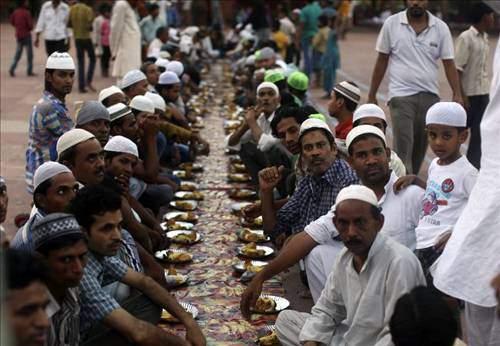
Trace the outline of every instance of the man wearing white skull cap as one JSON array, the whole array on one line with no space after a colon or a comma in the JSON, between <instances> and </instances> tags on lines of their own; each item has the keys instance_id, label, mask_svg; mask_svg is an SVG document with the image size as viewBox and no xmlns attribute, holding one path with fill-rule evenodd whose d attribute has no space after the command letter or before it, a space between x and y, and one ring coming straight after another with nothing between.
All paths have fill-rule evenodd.
<instances>
[{"instance_id":1,"label":"man wearing white skull cap","mask_svg":"<svg viewBox=\"0 0 500 346\"><path fill-rule=\"evenodd\" d=\"M50 160L56 160L57 156L56 149L56 144L59 137L74 126L73 120L70 115L65 103L65 98L67 94L71 93L74 79L75 67L72 57L67 53L54 52L47 58L45 73L45 89L41 98L33 108L29 122L29 128L28 147L26 151L26 181L29 193L33 191L32 181L35 170L43 163Z\"/></svg>"}]
</instances>

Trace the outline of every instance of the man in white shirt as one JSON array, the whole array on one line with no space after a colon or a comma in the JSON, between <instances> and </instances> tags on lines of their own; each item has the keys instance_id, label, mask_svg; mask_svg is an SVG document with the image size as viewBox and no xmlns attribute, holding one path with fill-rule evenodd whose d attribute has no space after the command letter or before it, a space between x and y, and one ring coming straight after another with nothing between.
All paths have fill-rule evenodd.
<instances>
[{"instance_id":1,"label":"man in white shirt","mask_svg":"<svg viewBox=\"0 0 500 346\"><path fill-rule=\"evenodd\" d=\"M240 156L251 176L254 185L258 185L258 172L262 169L271 165L279 167L281 164L290 169L291 164L289 155L281 145L280 140L272 136L271 122L274 117L274 113L280 102L280 94L276 84L269 82L262 82L257 88L257 107L248 109L245 113L245 119L242 125L224 140L227 148L239 151Z\"/></svg>"},{"instance_id":2,"label":"man in white shirt","mask_svg":"<svg viewBox=\"0 0 500 346\"><path fill-rule=\"evenodd\" d=\"M473 25L467 30L461 33L456 42L456 46L455 59L460 79L465 108L467 111L467 124L471 131L467 154L468 160L478 169L480 168L481 148L480 125L483 114L489 102L489 84L490 78L488 70L489 45L487 32L493 28L494 24L494 15L493 11L489 6L482 2L478 2L473 5L470 15Z\"/></svg>"},{"instance_id":3,"label":"man in white shirt","mask_svg":"<svg viewBox=\"0 0 500 346\"><path fill-rule=\"evenodd\" d=\"M454 62L453 42L449 28L444 22L427 11L428 0L407 0L407 9L391 16L385 21L378 38L376 48L378 56L373 72L368 99L368 103L377 103L376 96L377 90L389 65L389 105L392 117L394 133L394 149L404 162L409 173L418 174L427 150L427 138L425 132L425 117L427 109L439 100L438 91L438 59L442 60L448 81L453 92L453 101L463 104L458 77Z\"/></svg>"},{"instance_id":4,"label":"man in white shirt","mask_svg":"<svg viewBox=\"0 0 500 346\"><path fill-rule=\"evenodd\" d=\"M281 312L276 322L276 332L281 343L286 346L291 345L337 345L341 344L356 345L393 345L388 325L398 298L418 285L425 285L425 280L419 261L409 249L380 233L384 220L376 194L370 188L359 185L352 185L341 190L332 209L334 214L333 221L345 246L335 263L334 268L319 299L312 309L311 314L288 310Z\"/></svg>"},{"instance_id":5,"label":"man in white shirt","mask_svg":"<svg viewBox=\"0 0 500 346\"><path fill-rule=\"evenodd\" d=\"M47 1L42 5L35 30L36 34L36 38L34 44L37 48L39 44L40 32L44 34L45 45L47 54L48 57L54 52L64 52L69 50L69 36L67 28L67 24L69 19L69 6L60 0L50 0L52 1Z\"/></svg>"}]
</instances>

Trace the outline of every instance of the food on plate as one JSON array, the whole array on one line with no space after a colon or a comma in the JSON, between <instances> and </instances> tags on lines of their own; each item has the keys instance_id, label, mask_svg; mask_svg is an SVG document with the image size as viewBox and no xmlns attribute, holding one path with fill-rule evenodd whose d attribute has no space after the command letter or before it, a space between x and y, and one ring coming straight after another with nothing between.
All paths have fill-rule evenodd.
<instances>
[{"instance_id":1,"label":"food on plate","mask_svg":"<svg viewBox=\"0 0 500 346\"><path fill-rule=\"evenodd\" d=\"M243 254L252 257L258 257L263 256L265 255L265 251L261 249L257 249L257 245L253 242L251 242L243 247L241 251L242 253Z\"/></svg>"},{"instance_id":2,"label":"food on plate","mask_svg":"<svg viewBox=\"0 0 500 346\"><path fill-rule=\"evenodd\" d=\"M255 311L260 312L266 313L273 312L276 310L276 303L272 298L264 297L259 297L256 302L255 307Z\"/></svg>"},{"instance_id":3,"label":"food on plate","mask_svg":"<svg viewBox=\"0 0 500 346\"><path fill-rule=\"evenodd\" d=\"M247 171L246 166L244 164L240 163L234 163L232 164L233 170L237 173L246 173Z\"/></svg>"},{"instance_id":4,"label":"food on plate","mask_svg":"<svg viewBox=\"0 0 500 346\"><path fill-rule=\"evenodd\" d=\"M179 320L172 315L167 311L164 309L162 310L161 319L167 322L179 322Z\"/></svg>"},{"instance_id":5,"label":"food on plate","mask_svg":"<svg viewBox=\"0 0 500 346\"><path fill-rule=\"evenodd\" d=\"M229 175L228 173L228 178L233 181L238 182L246 182L251 180L250 176L248 174L242 173L230 173Z\"/></svg>"},{"instance_id":6,"label":"food on plate","mask_svg":"<svg viewBox=\"0 0 500 346\"><path fill-rule=\"evenodd\" d=\"M200 200L204 199L204 195L201 192L195 191L191 192L189 192L184 194L184 195L180 198L190 200L188 199L196 200Z\"/></svg>"},{"instance_id":7,"label":"food on plate","mask_svg":"<svg viewBox=\"0 0 500 346\"><path fill-rule=\"evenodd\" d=\"M199 164L187 163L181 163L179 166L180 169L186 170L197 171L201 171L203 170L203 166Z\"/></svg>"},{"instance_id":8,"label":"food on plate","mask_svg":"<svg viewBox=\"0 0 500 346\"><path fill-rule=\"evenodd\" d=\"M168 273L168 275L177 275L177 271L176 270L174 266L173 268L172 264L169 268Z\"/></svg>"},{"instance_id":9,"label":"food on plate","mask_svg":"<svg viewBox=\"0 0 500 346\"><path fill-rule=\"evenodd\" d=\"M180 213L172 217L172 220L183 221L195 221L197 220L197 216L194 213L190 212L186 212L184 213Z\"/></svg>"},{"instance_id":10,"label":"food on plate","mask_svg":"<svg viewBox=\"0 0 500 346\"><path fill-rule=\"evenodd\" d=\"M175 201L174 204L176 208L184 210L192 210L196 209L196 205L193 203L185 201Z\"/></svg>"},{"instance_id":11,"label":"food on plate","mask_svg":"<svg viewBox=\"0 0 500 346\"><path fill-rule=\"evenodd\" d=\"M172 266L170 266L168 271L167 274L167 284L173 284L178 285L183 284L186 280L184 276L177 273L176 269Z\"/></svg>"},{"instance_id":12,"label":"food on plate","mask_svg":"<svg viewBox=\"0 0 500 346\"><path fill-rule=\"evenodd\" d=\"M178 251L168 251L163 255L163 259L168 261L171 262L185 262L189 261L193 258L192 257L189 253Z\"/></svg>"},{"instance_id":13,"label":"food on plate","mask_svg":"<svg viewBox=\"0 0 500 346\"><path fill-rule=\"evenodd\" d=\"M249 229L247 229L247 228L243 230L241 234L241 238L246 241L253 242L262 242L267 240L267 236L264 234L253 232Z\"/></svg>"},{"instance_id":14,"label":"food on plate","mask_svg":"<svg viewBox=\"0 0 500 346\"><path fill-rule=\"evenodd\" d=\"M188 229L185 224L180 223L174 220L168 220L167 223L168 229L171 230L181 230ZM190 225L192 224L188 224L186 225Z\"/></svg>"},{"instance_id":15,"label":"food on plate","mask_svg":"<svg viewBox=\"0 0 500 346\"><path fill-rule=\"evenodd\" d=\"M264 266L253 265L251 260L246 260L244 264L244 267L247 272L256 273L257 273L263 270Z\"/></svg>"},{"instance_id":16,"label":"food on plate","mask_svg":"<svg viewBox=\"0 0 500 346\"><path fill-rule=\"evenodd\" d=\"M270 334L263 336L258 339L258 342L260 346L277 346L281 345L281 344L278 339L277 335L274 330Z\"/></svg>"},{"instance_id":17,"label":"food on plate","mask_svg":"<svg viewBox=\"0 0 500 346\"><path fill-rule=\"evenodd\" d=\"M195 242L197 239L197 233L195 232L185 232L187 233L182 233L175 235L172 239L176 242L189 244Z\"/></svg>"},{"instance_id":18,"label":"food on plate","mask_svg":"<svg viewBox=\"0 0 500 346\"><path fill-rule=\"evenodd\" d=\"M195 191L197 187L195 186L197 185L186 183L187 182L182 182L180 185L179 189L182 191Z\"/></svg>"}]
</instances>

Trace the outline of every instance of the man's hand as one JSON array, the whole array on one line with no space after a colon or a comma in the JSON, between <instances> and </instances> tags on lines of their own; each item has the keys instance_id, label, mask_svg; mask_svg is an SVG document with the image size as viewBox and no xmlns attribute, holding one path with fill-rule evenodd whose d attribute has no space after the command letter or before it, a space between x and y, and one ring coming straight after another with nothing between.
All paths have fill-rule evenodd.
<instances>
[{"instance_id":1,"label":"man's hand","mask_svg":"<svg viewBox=\"0 0 500 346\"><path fill-rule=\"evenodd\" d=\"M395 182L393 187L396 194L402 190L406 188L410 185L414 183L416 179L416 175L407 175L402 177L401 177Z\"/></svg>"},{"instance_id":2,"label":"man's hand","mask_svg":"<svg viewBox=\"0 0 500 346\"><path fill-rule=\"evenodd\" d=\"M242 210L242 214L245 219L254 219L260 216L261 214L261 204L260 202L256 202L244 207Z\"/></svg>"},{"instance_id":3,"label":"man's hand","mask_svg":"<svg viewBox=\"0 0 500 346\"><path fill-rule=\"evenodd\" d=\"M262 283L256 275L247 287L243 293L241 298L240 305L241 312L244 318L248 320L250 319L251 315L250 309L255 306L256 302L260 295L262 290Z\"/></svg>"},{"instance_id":4,"label":"man's hand","mask_svg":"<svg viewBox=\"0 0 500 346\"><path fill-rule=\"evenodd\" d=\"M120 175L114 177L116 183L122 188L123 194L128 195L129 189L129 178L124 175Z\"/></svg>"},{"instance_id":5,"label":"man's hand","mask_svg":"<svg viewBox=\"0 0 500 346\"><path fill-rule=\"evenodd\" d=\"M39 37L37 36L34 42L34 45L37 49L39 46Z\"/></svg>"},{"instance_id":6,"label":"man's hand","mask_svg":"<svg viewBox=\"0 0 500 346\"><path fill-rule=\"evenodd\" d=\"M470 108L470 104L469 99L467 96L463 96L463 99L464 107L466 110L467 112Z\"/></svg>"},{"instance_id":7,"label":"man's hand","mask_svg":"<svg viewBox=\"0 0 500 346\"><path fill-rule=\"evenodd\" d=\"M457 93L459 94L454 94L452 98L452 101L455 102L459 103L461 105L465 108L467 109L467 107L465 107L464 99L462 97L461 93Z\"/></svg>"},{"instance_id":8,"label":"man's hand","mask_svg":"<svg viewBox=\"0 0 500 346\"><path fill-rule=\"evenodd\" d=\"M196 346L205 346L206 344L206 340L200 328L194 320L193 319L193 323L185 326L186 328L186 339L191 345Z\"/></svg>"},{"instance_id":9,"label":"man's hand","mask_svg":"<svg viewBox=\"0 0 500 346\"><path fill-rule=\"evenodd\" d=\"M281 165L279 168L275 166L266 168L260 171L258 175L259 177L259 186L260 190L265 191L272 191L276 187L283 177L283 173L285 169L285 167Z\"/></svg>"},{"instance_id":10,"label":"man's hand","mask_svg":"<svg viewBox=\"0 0 500 346\"><path fill-rule=\"evenodd\" d=\"M156 137L156 136L158 132L158 125L156 120L151 118L146 118L142 124L142 126L143 132L145 137Z\"/></svg>"},{"instance_id":11,"label":"man's hand","mask_svg":"<svg viewBox=\"0 0 500 346\"><path fill-rule=\"evenodd\" d=\"M439 253L442 253L448 241L451 236L452 232L450 231L448 231L441 235L437 242L434 246L434 250Z\"/></svg>"},{"instance_id":12,"label":"man's hand","mask_svg":"<svg viewBox=\"0 0 500 346\"><path fill-rule=\"evenodd\" d=\"M248 109L244 114L245 121L249 124L251 124L255 123L260 113L258 113L256 108L252 107Z\"/></svg>"},{"instance_id":13,"label":"man's hand","mask_svg":"<svg viewBox=\"0 0 500 346\"><path fill-rule=\"evenodd\" d=\"M378 105L378 101L377 100L376 95L368 95L368 102L366 103L370 103Z\"/></svg>"}]
</instances>

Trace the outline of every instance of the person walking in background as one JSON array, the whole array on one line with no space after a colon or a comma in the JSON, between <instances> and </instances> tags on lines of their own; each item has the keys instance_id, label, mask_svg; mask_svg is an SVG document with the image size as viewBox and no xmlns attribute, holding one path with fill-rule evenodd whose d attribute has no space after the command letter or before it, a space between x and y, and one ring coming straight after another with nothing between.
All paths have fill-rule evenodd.
<instances>
[{"instance_id":1,"label":"person walking in background","mask_svg":"<svg viewBox=\"0 0 500 346\"><path fill-rule=\"evenodd\" d=\"M69 50L70 46L67 24L69 19L69 6L60 0L51 0L45 2L42 6L39 15L37 24L35 29L36 35L34 45L38 48L40 33L43 32L47 56L49 56L54 52L64 52Z\"/></svg>"},{"instance_id":2,"label":"person walking in background","mask_svg":"<svg viewBox=\"0 0 500 346\"><path fill-rule=\"evenodd\" d=\"M88 6L85 0L82 0L71 6L70 10L68 26L72 28L77 52L78 70L78 84L80 93L86 93L87 91L86 86L95 93L96 89L92 85L93 76L95 67L96 59L93 44L91 38L91 33L94 16L92 8ZM89 59L89 65L86 77L85 74L85 54L86 52Z\"/></svg>"},{"instance_id":3,"label":"person walking in background","mask_svg":"<svg viewBox=\"0 0 500 346\"><path fill-rule=\"evenodd\" d=\"M300 13L300 22L298 39L300 37L300 46L303 54L304 62L304 73L309 77L313 69L313 60L312 41L314 36L318 30L318 19L322 11L316 0L307 0L307 5L303 7ZM298 41L296 46L299 46Z\"/></svg>"},{"instance_id":4,"label":"person walking in background","mask_svg":"<svg viewBox=\"0 0 500 346\"><path fill-rule=\"evenodd\" d=\"M321 65L323 69L323 88L325 92L324 99L330 99L330 93L336 81L336 71L340 66L340 55L339 48L337 42L337 33L335 29L336 16L329 18L329 25L330 29L328 33L328 37L326 45L326 49L323 55L322 61Z\"/></svg>"},{"instance_id":5,"label":"person walking in background","mask_svg":"<svg viewBox=\"0 0 500 346\"><path fill-rule=\"evenodd\" d=\"M289 63L293 62L293 58L295 54L296 48L294 45L296 39L295 34L296 36L296 29L294 24L287 15L285 8L281 6L278 11L278 14L280 26L280 31L287 35L288 39L288 44L286 56L282 56L288 64Z\"/></svg>"},{"instance_id":6,"label":"person walking in background","mask_svg":"<svg viewBox=\"0 0 500 346\"><path fill-rule=\"evenodd\" d=\"M325 54L330 29L328 25L328 19L326 15L322 15L318 17L319 28L318 32L314 35L312 43L313 49L313 69L315 73L316 77L316 86L319 87L321 86L321 79L322 71L324 66L322 63L324 52Z\"/></svg>"},{"instance_id":7,"label":"person walking in background","mask_svg":"<svg viewBox=\"0 0 500 346\"><path fill-rule=\"evenodd\" d=\"M480 168L481 150L480 124L482 119L483 114L489 102L489 83L490 77L488 71L488 65L489 47L487 31L492 29L494 25L494 18L493 11L490 7L480 1L472 7L470 15L473 25L467 30L461 33L456 42L456 55L455 59L461 83L464 104L467 111L467 125L470 129L471 135L467 153L468 160L478 169Z\"/></svg>"},{"instance_id":8,"label":"person walking in background","mask_svg":"<svg viewBox=\"0 0 500 346\"><path fill-rule=\"evenodd\" d=\"M351 6L351 0L341 0L338 10L338 23L337 30L339 34L341 40L344 40L348 29L349 27L350 18Z\"/></svg>"},{"instance_id":9,"label":"person walking in background","mask_svg":"<svg viewBox=\"0 0 500 346\"><path fill-rule=\"evenodd\" d=\"M281 29L280 21L276 19L273 23L272 32L271 38L276 44L277 49L279 53L284 60L287 55L287 50L289 43L290 42L288 37Z\"/></svg>"},{"instance_id":10,"label":"person walking in background","mask_svg":"<svg viewBox=\"0 0 500 346\"><path fill-rule=\"evenodd\" d=\"M110 26L110 49L114 63L112 75L119 80L129 71L140 68L141 62L141 32L139 27L134 9L137 5L137 0L120 0L115 3L113 8Z\"/></svg>"},{"instance_id":11,"label":"person walking in background","mask_svg":"<svg viewBox=\"0 0 500 346\"><path fill-rule=\"evenodd\" d=\"M19 5L9 17L11 24L15 27L17 44L15 55L10 68L9 73L11 77L15 77L15 70L22 55L23 49L26 45L27 53L27 76L36 76L33 72L33 54L31 32L33 28L33 20L30 12L28 8L29 4L27 0L19 1Z\"/></svg>"},{"instance_id":12,"label":"person walking in background","mask_svg":"<svg viewBox=\"0 0 500 346\"><path fill-rule=\"evenodd\" d=\"M109 60L110 56L109 49L109 27L110 7L107 3L103 3L99 6L98 11L99 15L94 18L92 25L92 38L95 49L96 56L100 58L101 72L102 77L108 77ZM107 64L105 67L103 64L103 56L104 52L103 43L103 37L102 33L103 23L107 20L107 50L108 48Z\"/></svg>"}]
</instances>

